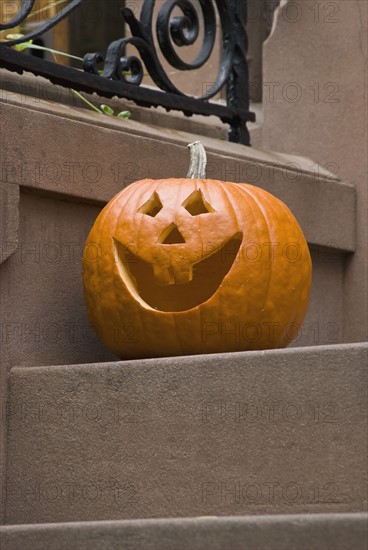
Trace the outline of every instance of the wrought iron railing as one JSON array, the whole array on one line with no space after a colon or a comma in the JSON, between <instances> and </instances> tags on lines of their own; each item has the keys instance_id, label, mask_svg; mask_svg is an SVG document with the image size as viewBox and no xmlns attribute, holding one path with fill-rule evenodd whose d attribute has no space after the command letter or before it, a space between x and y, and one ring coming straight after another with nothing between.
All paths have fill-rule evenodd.
<instances>
[{"instance_id":1,"label":"wrought iron railing","mask_svg":"<svg viewBox=\"0 0 368 550\"><path fill-rule=\"evenodd\" d=\"M84 55L83 71L34 57L12 47L43 35L82 4L83 0L72 0L53 17L22 37L0 42L0 66L20 73L26 71L45 77L56 84L83 92L96 93L104 97L117 97L129 99L142 106L161 106L169 110L178 110L189 116L196 114L216 116L229 125L228 140L250 146L249 134L246 123L255 120L254 114L249 111L249 92L248 69L246 57L248 44L246 28L247 16L247 0L196 0L161 0L155 26L153 21L156 0L143 0L139 20L128 7L120 10L125 21L129 26L132 36L119 39L109 44L105 57L99 52ZM171 66L180 71L190 71L204 66L212 53L216 38L216 10L221 29L221 56L219 69L214 84L200 97L192 97L179 90L170 79L161 62L155 44L155 37L163 57ZM25 22L34 7L35 0L22 0L20 10L9 22L0 24L0 31L11 30ZM192 45L199 39L199 24L203 24L203 38L199 54L190 64L178 56L178 48ZM145 68L159 89L141 86ZM226 87L226 104L208 101ZM127 55L126 48L130 44L140 53L140 58ZM107 1L105 9L109 9Z\"/></svg>"}]
</instances>

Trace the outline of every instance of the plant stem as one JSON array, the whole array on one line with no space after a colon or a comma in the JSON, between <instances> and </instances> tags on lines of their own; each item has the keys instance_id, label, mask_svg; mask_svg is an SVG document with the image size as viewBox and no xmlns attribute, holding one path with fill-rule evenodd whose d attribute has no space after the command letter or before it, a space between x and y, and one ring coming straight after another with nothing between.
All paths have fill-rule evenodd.
<instances>
[{"instance_id":1,"label":"plant stem","mask_svg":"<svg viewBox=\"0 0 368 550\"><path fill-rule=\"evenodd\" d=\"M207 158L205 149L201 142L197 141L187 146L190 150L190 164L188 173L186 178L199 179L206 179L206 174Z\"/></svg>"},{"instance_id":2,"label":"plant stem","mask_svg":"<svg viewBox=\"0 0 368 550\"><path fill-rule=\"evenodd\" d=\"M72 89L71 90L72 92L83 101L91 108L97 112L101 114L103 114L103 112L91 103L78 92L76 90Z\"/></svg>"},{"instance_id":3,"label":"plant stem","mask_svg":"<svg viewBox=\"0 0 368 550\"><path fill-rule=\"evenodd\" d=\"M66 2L68 0L58 0L54 2L32 13L28 16L26 22L30 19L31 19L40 13L47 11L51 8L58 6L58 5Z\"/></svg>"},{"instance_id":4,"label":"plant stem","mask_svg":"<svg viewBox=\"0 0 368 550\"><path fill-rule=\"evenodd\" d=\"M83 59L79 57L56 50L46 47L37 45L35 44L30 44L26 46L28 47L26 48L40 50L49 52L57 55L61 55L67 57L83 62Z\"/></svg>"}]
</instances>

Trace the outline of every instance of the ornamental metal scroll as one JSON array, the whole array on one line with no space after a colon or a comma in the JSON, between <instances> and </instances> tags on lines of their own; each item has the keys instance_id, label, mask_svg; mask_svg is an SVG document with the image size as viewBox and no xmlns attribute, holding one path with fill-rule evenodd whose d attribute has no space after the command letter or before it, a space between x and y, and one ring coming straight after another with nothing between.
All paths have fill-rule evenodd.
<instances>
[{"instance_id":1,"label":"ornamental metal scroll","mask_svg":"<svg viewBox=\"0 0 368 550\"><path fill-rule=\"evenodd\" d=\"M18 72L28 71L47 78L56 84L105 97L117 97L129 99L142 106L161 106L169 110L179 110L188 116L195 114L214 115L230 125L228 135L229 141L250 145L249 133L245 123L256 120L254 114L249 111L249 81L246 55L248 44L246 28L247 14L247 0L178 0L160 0L160 6L154 23L156 0L143 0L139 20L128 7L121 10L122 16L130 28L131 36L113 41L107 49L105 57L99 52L89 53L84 56L83 71L34 57L11 47L38 37L48 31L82 4L83 0L72 0L54 16L24 36L0 43L0 66ZM217 17L221 26L221 58L218 73L214 83L201 97L192 97L179 90L170 79L160 60L155 40L162 55L171 66L180 71L191 71L204 66L209 59L215 45L217 30ZM23 24L32 11L36 0L23 0L18 12L7 24L0 24L0 30L9 30ZM199 53L192 63L184 61L178 54L178 49L195 44L199 39L201 23L203 27L203 38ZM208 101L226 86L227 105ZM145 69L159 89L141 86ZM134 47L141 57L125 54L128 45Z\"/></svg>"}]
</instances>

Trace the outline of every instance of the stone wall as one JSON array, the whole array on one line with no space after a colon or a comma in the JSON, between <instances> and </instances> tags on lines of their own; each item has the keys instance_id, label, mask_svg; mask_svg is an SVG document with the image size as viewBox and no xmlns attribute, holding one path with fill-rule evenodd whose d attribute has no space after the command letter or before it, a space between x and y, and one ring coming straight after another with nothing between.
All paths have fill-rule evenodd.
<instances>
[{"instance_id":1,"label":"stone wall","mask_svg":"<svg viewBox=\"0 0 368 550\"><path fill-rule=\"evenodd\" d=\"M303 0L283 1L277 13L272 35L265 44L263 85L264 107L264 123L262 129L262 146L284 152L306 155L344 180L356 186L357 192L357 246L355 254L347 257L344 267L343 284L344 342L366 341L368 337L367 324L367 173L368 123L367 114L367 2L363 0L336 0L332 2ZM344 216L339 223L344 227Z\"/></svg>"}]
</instances>

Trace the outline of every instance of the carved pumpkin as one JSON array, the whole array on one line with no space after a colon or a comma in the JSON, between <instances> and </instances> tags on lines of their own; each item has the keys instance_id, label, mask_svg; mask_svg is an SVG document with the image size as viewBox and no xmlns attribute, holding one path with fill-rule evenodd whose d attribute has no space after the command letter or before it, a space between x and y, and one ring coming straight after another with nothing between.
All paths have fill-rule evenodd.
<instances>
[{"instance_id":1,"label":"carved pumpkin","mask_svg":"<svg viewBox=\"0 0 368 550\"><path fill-rule=\"evenodd\" d=\"M122 358L134 358L179 355L285 347L297 334L307 308L311 282L311 261L307 243L297 222L286 205L266 191L251 185L205 179L205 152L200 142L191 145L192 164L187 179L139 180L118 193L100 213L88 237L84 253L83 266L85 298L91 323L107 347Z\"/></svg>"}]
</instances>

